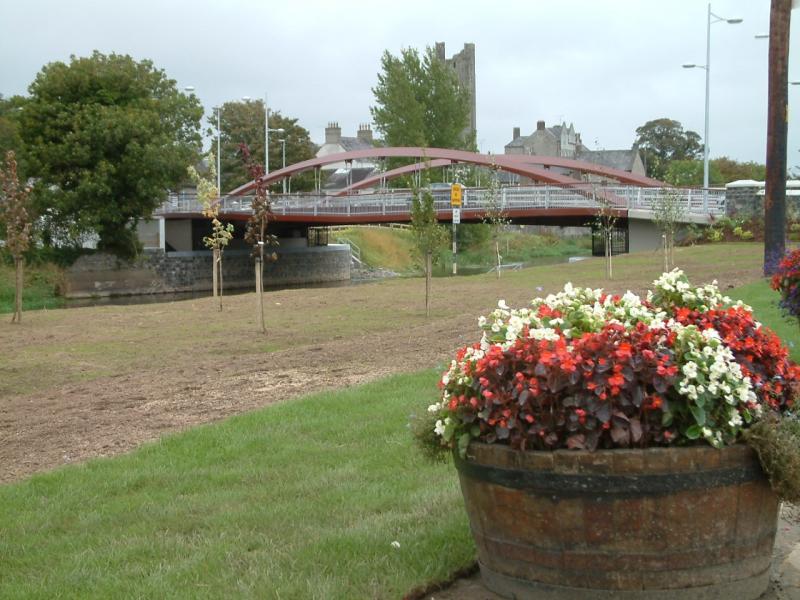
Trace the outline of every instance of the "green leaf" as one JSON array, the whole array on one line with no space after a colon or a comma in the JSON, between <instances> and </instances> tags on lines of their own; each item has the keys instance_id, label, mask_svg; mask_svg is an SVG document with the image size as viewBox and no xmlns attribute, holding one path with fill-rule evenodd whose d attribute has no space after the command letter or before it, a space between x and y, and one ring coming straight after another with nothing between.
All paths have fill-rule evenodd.
<instances>
[{"instance_id":1,"label":"green leaf","mask_svg":"<svg viewBox=\"0 0 800 600\"><path fill-rule=\"evenodd\" d=\"M459 454L462 458L466 458L467 448L471 440L471 437L469 433L464 433L459 436L458 441L458 448Z\"/></svg>"},{"instance_id":2,"label":"green leaf","mask_svg":"<svg viewBox=\"0 0 800 600\"><path fill-rule=\"evenodd\" d=\"M695 421L698 426L703 426L706 421L706 412L702 407L694 405L690 405L689 408L691 412L694 417Z\"/></svg>"},{"instance_id":3,"label":"green leaf","mask_svg":"<svg viewBox=\"0 0 800 600\"><path fill-rule=\"evenodd\" d=\"M696 425L693 425L686 429L684 435L689 439L694 440L700 438L702 434L702 430L700 426Z\"/></svg>"}]
</instances>

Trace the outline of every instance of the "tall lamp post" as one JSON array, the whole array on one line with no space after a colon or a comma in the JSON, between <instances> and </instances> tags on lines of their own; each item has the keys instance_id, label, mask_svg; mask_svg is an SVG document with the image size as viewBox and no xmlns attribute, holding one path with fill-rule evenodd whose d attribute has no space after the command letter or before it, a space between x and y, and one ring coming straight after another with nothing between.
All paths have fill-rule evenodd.
<instances>
[{"instance_id":1,"label":"tall lamp post","mask_svg":"<svg viewBox=\"0 0 800 600\"><path fill-rule=\"evenodd\" d=\"M269 132L284 134L284 128L277 128L273 129L269 127L269 109L267 101L267 95L266 92L264 97L265 115L265 175L269 174Z\"/></svg>"},{"instance_id":2,"label":"tall lamp post","mask_svg":"<svg viewBox=\"0 0 800 600\"><path fill-rule=\"evenodd\" d=\"M285 154L286 146L286 138L282 138L278 140L281 144L282 148L282 168L285 168L286 164L286 152ZM286 184L286 179L285 176L282 180L282 192L284 195L287 193Z\"/></svg>"},{"instance_id":3,"label":"tall lamp post","mask_svg":"<svg viewBox=\"0 0 800 600\"><path fill-rule=\"evenodd\" d=\"M215 107L217 114L217 154L216 158L217 162L216 168L217 172L217 185L218 195L221 195L221 134L221 125L220 120L221 106Z\"/></svg>"},{"instance_id":4,"label":"tall lamp post","mask_svg":"<svg viewBox=\"0 0 800 600\"><path fill-rule=\"evenodd\" d=\"M684 64L682 68L700 68L705 69L706 73L705 92L705 109L704 132L704 159L703 186L706 191L709 187L709 109L710 87L710 44L711 26L713 23L724 22L731 24L739 24L744 20L740 18L725 18L715 14L711 10L711 3L708 4L706 62L704 65L696 64ZM707 190L704 196L707 204Z\"/></svg>"}]
</instances>

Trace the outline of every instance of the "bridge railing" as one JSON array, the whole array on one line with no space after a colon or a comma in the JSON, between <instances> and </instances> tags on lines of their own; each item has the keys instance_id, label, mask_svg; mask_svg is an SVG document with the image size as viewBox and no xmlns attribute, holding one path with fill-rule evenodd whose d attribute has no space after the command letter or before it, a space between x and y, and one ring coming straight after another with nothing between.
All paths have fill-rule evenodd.
<instances>
[{"instance_id":1,"label":"bridge railing","mask_svg":"<svg viewBox=\"0 0 800 600\"><path fill-rule=\"evenodd\" d=\"M616 208L650 211L659 198L669 191L676 194L688 215L719 216L725 214L725 190L684 188L651 188L586 184L575 186L537 185L521 187L505 187L498 190L497 203L502 210L513 211L529 209L598 208L606 203ZM327 216L403 216L407 218L412 204L412 193L407 190L336 197L327 195L291 194L272 194L272 211L279 215ZM169 196L156 214L185 214L201 212L202 208L193 194L175 194ZM462 209L468 211L484 211L490 201L490 191L486 189L468 189L464 192ZM251 213L251 196L225 196L219 200L221 213ZM435 210L442 212L450 209L450 190L433 190Z\"/></svg>"}]
</instances>

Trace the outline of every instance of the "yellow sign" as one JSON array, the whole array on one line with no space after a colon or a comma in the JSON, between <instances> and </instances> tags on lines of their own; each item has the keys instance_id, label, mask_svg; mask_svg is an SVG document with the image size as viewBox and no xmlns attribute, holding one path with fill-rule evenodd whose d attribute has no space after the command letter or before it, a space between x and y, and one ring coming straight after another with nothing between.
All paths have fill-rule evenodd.
<instances>
[{"instance_id":1,"label":"yellow sign","mask_svg":"<svg viewBox=\"0 0 800 600\"><path fill-rule=\"evenodd\" d=\"M461 207L462 203L462 187L459 183L455 183L451 185L451 195L450 197L451 207Z\"/></svg>"}]
</instances>

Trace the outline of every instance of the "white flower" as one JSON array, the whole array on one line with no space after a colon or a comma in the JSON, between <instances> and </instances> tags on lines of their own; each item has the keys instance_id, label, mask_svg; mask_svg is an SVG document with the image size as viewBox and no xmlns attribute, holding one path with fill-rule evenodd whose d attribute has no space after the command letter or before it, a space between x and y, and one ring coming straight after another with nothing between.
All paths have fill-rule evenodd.
<instances>
[{"instance_id":1,"label":"white flower","mask_svg":"<svg viewBox=\"0 0 800 600\"><path fill-rule=\"evenodd\" d=\"M743 421L740 414L734 410L728 423L730 427L738 427L742 425Z\"/></svg>"},{"instance_id":2,"label":"white flower","mask_svg":"<svg viewBox=\"0 0 800 600\"><path fill-rule=\"evenodd\" d=\"M687 379L695 379L697 376L697 364L693 362L688 362L682 367L682 371L684 375Z\"/></svg>"},{"instance_id":3,"label":"white flower","mask_svg":"<svg viewBox=\"0 0 800 600\"><path fill-rule=\"evenodd\" d=\"M392 541L390 545L394 548L398 550L401 546L399 542L400 541L394 540L396 541Z\"/></svg>"},{"instance_id":4,"label":"white flower","mask_svg":"<svg viewBox=\"0 0 800 600\"><path fill-rule=\"evenodd\" d=\"M445 431L445 425L444 423L441 419L436 421L434 429L434 433L439 436L443 436Z\"/></svg>"}]
</instances>

